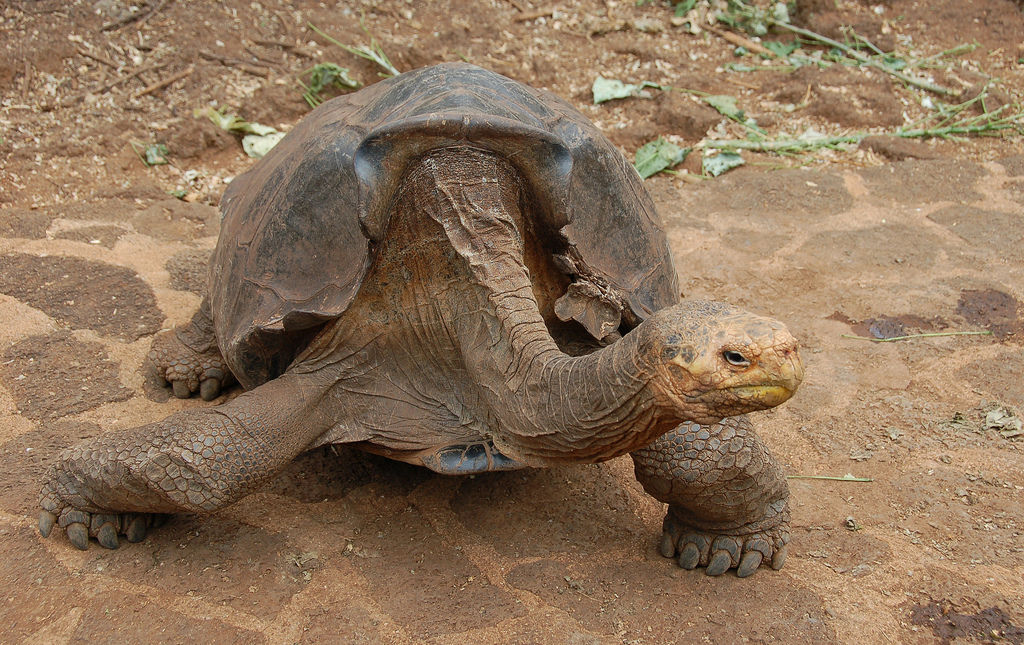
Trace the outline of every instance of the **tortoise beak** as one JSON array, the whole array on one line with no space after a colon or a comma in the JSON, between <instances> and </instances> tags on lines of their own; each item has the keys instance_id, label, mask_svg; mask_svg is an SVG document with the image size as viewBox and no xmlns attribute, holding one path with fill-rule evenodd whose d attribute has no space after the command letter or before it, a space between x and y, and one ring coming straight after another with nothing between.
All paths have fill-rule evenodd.
<instances>
[{"instance_id":1,"label":"tortoise beak","mask_svg":"<svg viewBox=\"0 0 1024 645\"><path fill-rule=\"evenodd\" d=\"M783 349L784 360L780 362L774 374L769 374L765 383L757 385L738 386L730 389L738 398L755 404L760 408L768 408L776 406L790 399L795 393L803 378L804 371L803 364L795 345Z\"/></svg>"},{"instance_id":2,"label":"tortoise beak","mask_svg":"<svg viewBox=\"0 0 1024 645\"><path fill-rule=\"evenodd\" d=\"M783 350L787 359L780 365L779 374L779 384L789 390L791 394L794 393L802 381L804 374L804 368L802 360L796 347L795 346L790 349Z\"/></svg>"}]
</instances>

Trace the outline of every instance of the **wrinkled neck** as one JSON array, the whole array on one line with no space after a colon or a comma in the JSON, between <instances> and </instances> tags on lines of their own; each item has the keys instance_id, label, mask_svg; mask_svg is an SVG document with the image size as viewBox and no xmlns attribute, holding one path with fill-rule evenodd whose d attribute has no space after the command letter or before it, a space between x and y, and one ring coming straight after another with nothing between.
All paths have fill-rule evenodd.
<instances>
[{"instance_id":1,"label":"wrinkled neck","mask_svg":"<svg viewBox=\"0 0 1024 645\"><path fill-rule=\"evenodd\" d=\"M455 321L455 341L483 400L495 419L494 445L526 463L602 461L645 445L668 429L670 423L660 418L648 385L649 371L640 363L636 337L632 333L613 345L584 356L570 357L558 349L539 311L530 274L524 263L523 236L529 225L523 212L524 188L521 177L508 162L486 152L470 149L450 149L427 156L410 174L406 189L417 194L416 208L439 225L468 273L469 289L445 317Z\"/></svg>"},{"instance_id":2,"label":"wrinkled neck","mask_svg":"<svg viewBox=\"0 0 1024 645\"><path fill-rule=\"evenodd\" d=\"M641 364L635 335L629 334L618 342L588 355L577 357L562 356L545 361L520 390L527 406L524 422L510 438L526 461L557 462L596 462L606 460L647 445L678 422L658 407L650 385L650 371Z\"/></svg>"}]
</instances>

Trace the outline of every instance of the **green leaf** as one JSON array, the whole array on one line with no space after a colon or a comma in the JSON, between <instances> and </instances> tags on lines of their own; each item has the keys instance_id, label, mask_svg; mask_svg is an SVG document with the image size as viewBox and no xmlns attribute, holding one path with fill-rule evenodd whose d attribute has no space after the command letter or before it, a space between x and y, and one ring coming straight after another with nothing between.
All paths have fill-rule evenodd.
<instances>
[{"instance_id":1,"label":"green leaf","mask_svg":"<svg viewBox=\"0 0 1024 645\"><path fill-rule=\"evenodd\" d=\"M148 166L164 165L169 164L168 156L169 150L166 145L159 143L152 143L144 144L140 142L130 141L130 146L143 163Z\"/></svg>"},{"instance_id":2,"label":"green leaf","mask_svg":"<svg viewBox=\"0 0 1024 645\"><path fill-rule=\"evenodd\" d=\"M285 135L274 128L257 123L245 121L235 114L227 114L211 107L204 110L196 110L193 115L197 117L205 115L217 126L227 131L241 133L245 135L242 140L243 149L248 156L255 158L261 158L281 140Z\"/></svg>"},{"instance_id":3,"label":"green leaf","mask_svg":"<svg viewBox=\"0 0 1024 645\"><path fill-rule=\"evenodd\" d=\"M908 65L907 61L896 56L888 55L882 58L882 63L887 68L896 71L900 71L906 68Z\"/></svg>"},{"instance_id":4,"label":"green leaf","mask_svg":"<svg viewBox=\"0 0 1024 645\"><path fill-rule=\"evenodd\" d=\"M762 43L764 47L780 58L785 58L798 49L798 43L794 41L789 43L786 43L778 41L766 41Z\"/></svg>"},{"instance_id":5,"label":"green leaf","mask_svg":"<svg viewBox=\"0 0 1024 645\"><path fill-rule=\"evenodd\" d=\"M168 158L169 150L166 145L158 143L151 143L146 146L144 151L145 163L150 166L168 164Z\"/></svg>"},{"instance_id":6,"label":"green leaf","mask_svg":"<svg viewBox=\"0 0 1024 645\"><path fill-rule=\"evenodd\" d=\"M725 64L723 68L728 71L739 72L750 72L761 71L766 68L760 66L741 63L734 63L730 62Z\"/></svg>"},{"instance_id":7,"label":"green leaf","mask_svg":"<svg viewBox=\"0 0 1024 645\"><path fill-rule=\"evenodd\" d=\"M682 1L675 3L675 16L680 17L685 16L688 12L692 10L696 4L696 0L682 0Z\"/></svg>"},{"instance_id":8,"label":"green leaf","mask_svg":"<svg viewBox=\"0 0 1024 645\"><path fill-rule=\"evenodd\" d=\"M209 107L205 111L199 110L196 111L195 116L205 115L218 127L224 130L232 130L236 122L242 121L237 115L231 114L225 114L215 108Z\"/></svg>"},{"instance_id":9,"label":"green leaf","mask_svg":"<svg viewBox=\"0 0 1024 645\"><path fill-rule=\"evenodd\" d=\"M657 173L667 169L683 161L692 148L682 148L660 137L654 141L647 143L638 150L636 154L634 165L639 175L645 179Z\"/></svg>"},{"instance_id":10,"label":"green leaf","mask_svg":"<svg viewBox=\"0 0 1024 645\"><path fill-rule=\"evenodd\" d=\"M745 162L739 154L734 152L722 152L712 156L705 154L702 160L702 169L704 174L713 177L717 177L727 171L744 164Z\"/></svg>"},{"instance_id":11,"label":"green leaf","mask_svg":"<svg viewBox=\"0 0 1024 645\"><path fill-rule=\"evenodd\" d=\"M247 121L234 114L227 114L211 107L204 111L200 110L196 111L195 116L205 115L216 125L221 128L228 131L248 134L265 135L277 132L275 128L257 123Z\"/></svg>"},{"instance_id":12,"label":"green leaf","mask_svg":"<svg viewBox=\"0 0 1024 645\"><path fill-rule=\"evenodd\" d=\"M638 95L645 87L660 87L656 84L645 81L639 84L629 84L617 79L609 79L599 76L592 85L592 89L595 105L612 100L632 97Z\"/></svg>"},{"instance_id":13,"label":"green leaf","mask_svg":"<svg viewBox=\"0 0 1024 645\"><path fill-rule=\"evenodd\" d=\"M739 23L737 19L730 15L725 13L720 13L715 17L718 21L732 28L738 28Z\"/></svg>"},{"instance_id":14,"label":"green leaf","mask_svg":"<svg viewBox=\"0 0 1024 645\"><path fill-rule=\"evenodd\" d=\"M321 103L320 94L326 89L332 87L344 90L359 88L360 83L349 76L349 70L334 63L318 63L301 74L308 75L308 84L300 83L305 90L303 97L313 108Z\"/></svg>"},{"instance_id":15,"label":"green leaf","mask_svg":"<svg viewBox=\"0 0 1024 645\"><path fill-rule=\"evenodd\" d=\"M375 63L385 70L384 77L397 76L401 73L391 62L377 41L369 32L360 19L360 25L362 29L370 38L370 46L351 46L340 42L324 32L311 23L307 22L309 28L329 42L352 54Z\"/></svg>"},{"instance_id":16,"label":"green leaf","mask_svg":"<svg viewBox=\"0 0 1024 645\"><path fill-rule=\"evenodd\" d=\"M838 62L841 62L846 59L846 54L840 49L836 47L831 47L826 54L825 57L830 60Z\"/></svg>"},{"instance_id":17,"label":"green leaf","mask_svg":"<svg viewBox=\"0 0 1024 645\"><path fill-rule=\"evenodd\" d=\"M744 119L744 112L737 107L737 99L729 95L711 95L702 98L704 102L715 109L728 118L742 122Z\"/></svg>"},{"instance_id":18,"label":"green leaf","mask_svg":"<svg viewBox=\"0 0 1024 645\"><path fill-rule=\"evenodd\" d=\"M168 191L168 194L180 200L184 200L188 193L188 191L184 189L177 189Z\"/></svg>"}]
</instances>

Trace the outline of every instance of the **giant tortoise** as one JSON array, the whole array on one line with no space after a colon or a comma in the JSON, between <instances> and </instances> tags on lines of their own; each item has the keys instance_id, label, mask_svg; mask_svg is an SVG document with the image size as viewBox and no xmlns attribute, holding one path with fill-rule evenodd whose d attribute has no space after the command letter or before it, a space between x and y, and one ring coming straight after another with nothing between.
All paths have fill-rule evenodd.
<instances>
[{"instance_id":1,"label":"giant tortoise","mask_svg":"<svg viewBox=\"0 0 1024 645\"><path fill-rule=\"evenodd\" d=\"M247 391L220 406L188 408L157 423L105 434L63 452L42 486L39 528L45 537L57 523L75 547L86 549L92 536L105 548L139 540L165 513L212 513L258 488L302 452L323 444L343 444L452 475L603 461L631 452L637 477L649 494L668 504L660 551L686 568L751 575L762 563L782 567L788 540L788 487L779 467L742 414L780 404L792 396L803 375L796 342L782 324L714 301L679 301L677 278L664 232L649 196L631 165L587 119L563 100L470 64L444 64L407 73L320 105L262 160L231 183L222 200L223 227L209 267L208 291L191 323L156 338L150 357L178 397L214 398L234 378Z\"/></svg>"}]
</instances>

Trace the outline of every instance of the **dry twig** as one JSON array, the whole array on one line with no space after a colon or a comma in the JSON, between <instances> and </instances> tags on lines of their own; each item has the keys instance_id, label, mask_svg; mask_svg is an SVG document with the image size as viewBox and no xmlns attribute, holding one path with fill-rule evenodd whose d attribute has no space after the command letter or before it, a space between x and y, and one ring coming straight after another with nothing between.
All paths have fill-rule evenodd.
<instances>
[{"instance_id":1,"label":"dry twig","mask_svg":"<svg viewBox=\"0 0 1024 645\"><path fill-rule=\"evenodd\" d=\"M130 14L116 21L106 24L101 27L101 31L113 31L135 22L140 22L140 25L145 23L151 17L164 8L168 4L169 0L160 0L156 4L147 10L142 11Z\"/></svg>"},{"instance_id":2,"label":"dry twig","mask_svg":"<svg viewBox=\"0 0 1024 645\"><path fill-rule=\"evenodd\" d=\"M151 71L155 71L163 68L167 66L167 63L159 63L145 67L140 68L131 73L113 80L100 87L95 93L103 93L116 86L131 79Z\"/></svg>"},{"instance_id":3,"label":"dry twig","mask_svg":"<svg viewBox=\"0 0 1024 645\"><path fill-rule=\"evenodd\" d=\"M297 45L281 41L266 39L256 39L252 42L256 44L267 47L277 47L301 57L311 59L314 55L303 48Z\"/></svg>"},{"instance_id":4,"label":"dry twig","mask_svg":"<svg viewBox=\"0 0 1024 645\"><path fill-rule=\"evenodd\" d=\"M165 79L152 84L134 94L132 98L138 98L142 96L150 94L166 87L192 74L195 67L190 65L188 68Z\"/></svg>"},{"instance_id":5,"label":"dry twig","mask_svg":"<svg viewBox=\"0 0 1024 645\"><path fill-rule=\"evenodd\" d=\"M810 479L817 480L840 481L864 483L874 482L873 478L869 478L855 477L849 474L841 477L837 476L813 475L787 475L787 479Z\"/></svg>"},{"instance_id":6,"label":"dry twig","mask_svg":"<svg viewBox=\"0 0 1024 645\"><path fill-rule=\"evenodd\" d=\"M720 37L734 45L742 47L756 54L767 56L774 59L777 55L758 43L733 32L721 30L712 26L704 26L706 30Z\"/></svg>"},{"instance_id":7,"label":"dry twig","mask_svg":"<svg viewBox=\"0 0 1024 645\"><path fill-rule=\"evenodd\" d=\"M978 335L992 335L992 331L955 331L951 332L922 333L883 338L878 338L845 334L840 335L844 338L863 340L879 343L921 338L959 336Z\"/></svg>"},{"instance_id":8,"label":"dry twig","mask_svg":"<svg viewBox=\"0 0 1024 645\"><path fill-rule=\"evenodd\" d=\"M105 65L115 70L119 69L119 65L104 57L96 54L91 53L83 48L79 47L77 51L80 55Z\"/></svg>"},{"instance_id":9,"label":"dry twig","mask_svg":"<svg viewBox=\"0 0 1024 645\"><path fill-rule=\"evenodd\" d=\"M283 61L274 60L266 56L260 54L259 52L249 45L243 43L244 50L256 59L268 65L279 66Z\"/></svg>"},{"instance_id":10,"label":"dry twig","mask_svg":"<svg viewBox=\"0 0 1024 645\"><path fill-rule=\"evenodd\" d=\"M31 78L31 71L32 73L31 65L27 57L24 61L23 83L22 88L22 98L24 102L27 102L30 94Z\"/></svg>"},{"instance_id":11,"label":"dry twig","mask_svg":"<svg viewBox=\"0 0 1024 645\"><path fill-rule=\"evenodd\" d=\"M545 17L550 17L554 14L551 9L524 14L513 18L514 22L526 22Z\"/></svg>"},{"instance_id":12,"label":"dry twig","mask_svg":"<svg viewBox=\"0 0 1024 645\"><path fill-rule=\"evenodd\" d=\"M252 65L243 60L221 56L207 51L199 51L199 57L210 61L219 62L224 65L236 67L242 71L253 75L265 78L269 77L270 69L264 66Z\"/></svg>"}]
</instances>

